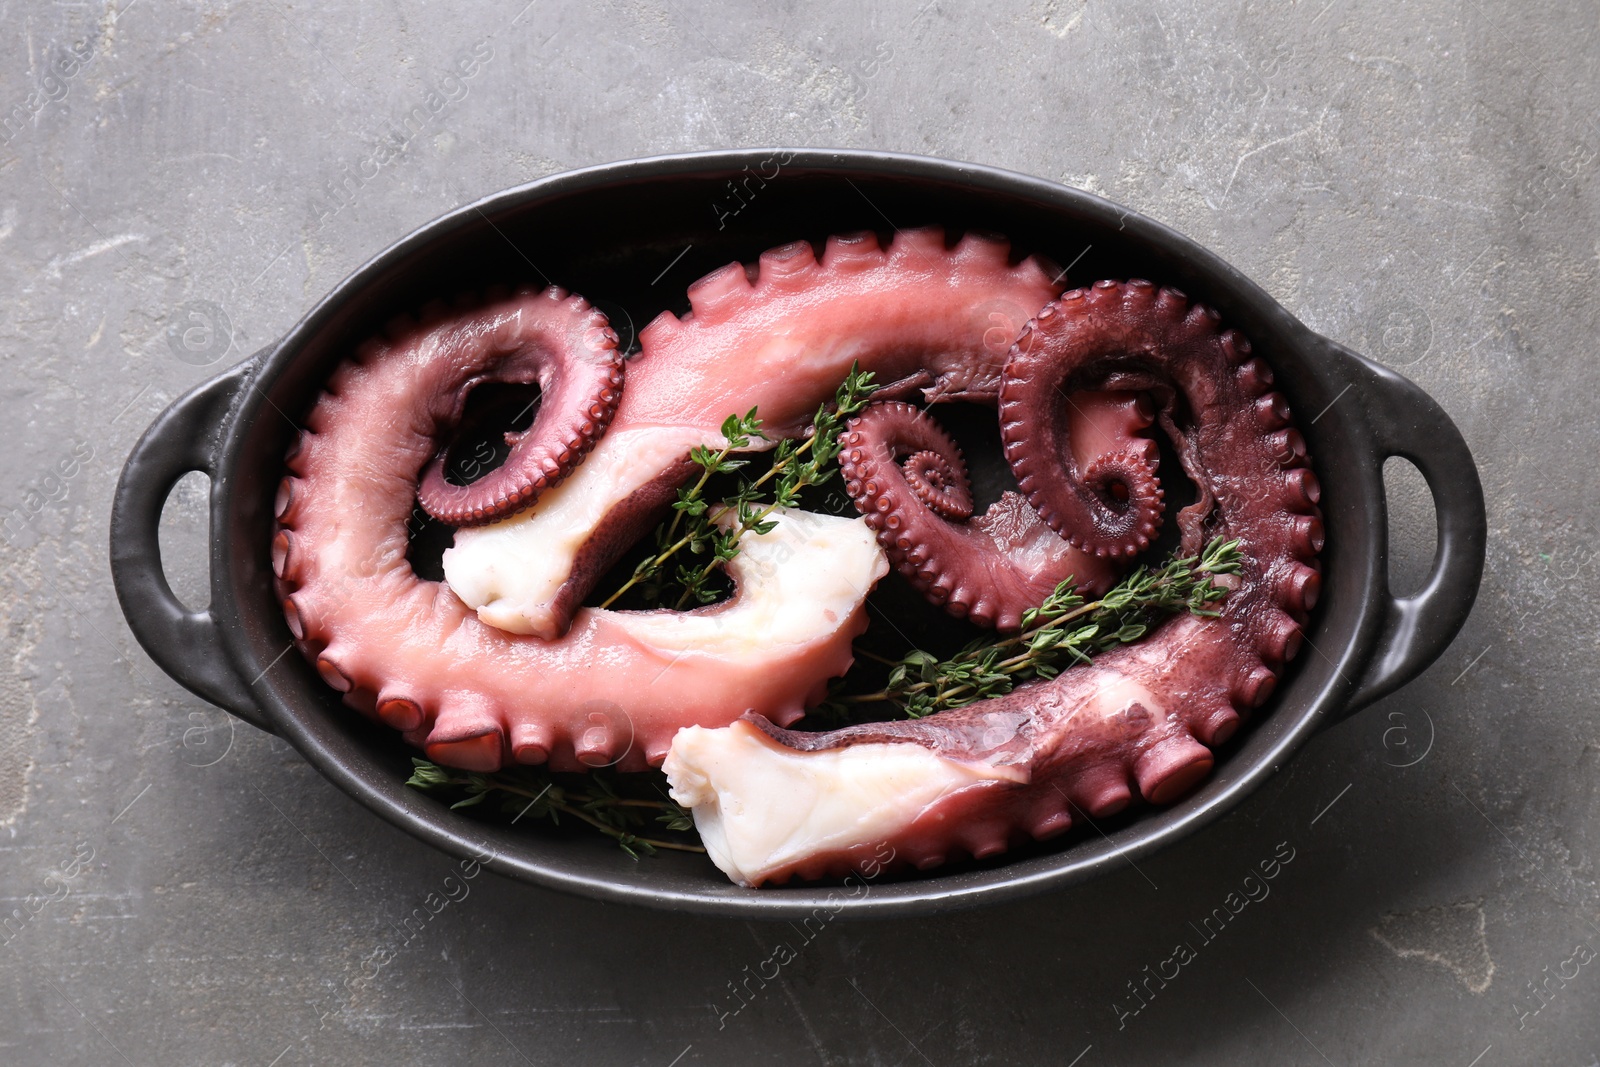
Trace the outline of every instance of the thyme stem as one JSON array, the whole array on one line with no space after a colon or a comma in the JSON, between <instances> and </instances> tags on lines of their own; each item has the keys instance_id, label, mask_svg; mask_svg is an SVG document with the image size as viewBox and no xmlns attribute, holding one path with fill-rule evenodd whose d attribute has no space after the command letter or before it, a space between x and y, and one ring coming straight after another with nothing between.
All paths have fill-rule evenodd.
<instances>
[{"instance_id":1,"label":"thyme stem","mask_svg":"<svg viewBox=\"0 0 1600 1067\"><path fill-rule=\"evenodd\" d=\"M1063 581L1041 607L1024 612L1022 630L1012 636L975 640L951 658L941 661L926 651L912 650L894 664L884 688L870 693L837 695L829 699L836 713L851 704L892 703L910 717L919 717L1009 692L1023 680L1053 677L1066 667L1117 645L1140 639L1160 617L1184 609L1196 614L1215 615L1210 606L1226 596L1227 590L1212 580L1219 575L1236 573L1240 567L1239 541L1213 540L1198 556L1172 559L1154 571L1139 567L1103 597L1087 603L1074 590L1074 578Z\"/></svg>"},{"instance_id":2,"label":"thyme stem","mask_svg":"<svg viewBox=\"0 0 1600 1067\"><path fill-rule=\"evenodd\" d=\"M608 825L578 809L564 804L552 805L559 810L577 818L616 840L625 847L636 844L656 848L705 854L704 846L671 842L660 839L644 837L630 834Z\"/></svg>"},{"instance_id":3,"label":"thyme stem","mask_svg":"<svg viewBox=\"0 0 1600 1067\"><path fill-rule=\"evenodd\" d=\"M835 474L831 464L838 452L837 438L845 420L864 407L873 388L873 375L854 364L830 403L821 404L812 420L810 433L802 439L786 438L778 441L770 468L754 480L742 479L736 492L713 507L704 497L712 475L742 468L747 460L732 458L733 453L747 448L753 438L767 439L754 407L742 417L730 415L721 428L727 444L715 452L702 446L691 451L691 457L703 470L693 485L679 490L673 520L656 530L656 552L638 564L627 581L599 605L603 608L611 606L628 590L659 577L664 566L686 548L693 554L711 554L703 564L678 566L673 577L682 590L674 606L680 610L695 602L706 604L715 599L717 592L706 584L714 572L738 555L740 539L747 533L765 534L775 527L774 511L793 505L803 489L825 483ZM768 483L773 483L770 500L762 499ZM722 528L729 515L736 519ZM653 585L643 590L650 596Z\"/></svg>"},{"instance_id":4,"label":"thyme stem","mask_svg":"<svg viewBox=\"0 0 1600 1067\"><path fill-rule=\"evenodd\" d=\"M691 456L702 468L702 473L693 486L686 490L679 490L679 500L674 505L674 514L669 525L657 534L657 546L668 546L657 555L640 563L627 581L600 604L601 609L607 608L631 588L654 575L676 553L695 539L694 529L674 543L673 537L687 514L697 518L704 510L703 495L706 484L715 473L740 467L744 461L729 460L732 453L749 445L751 438L764 438L753 406L743 419L730 414L720 429L727 444L713 454L703 447L692 451Z\"/></svg>"},{"instance_id":5,"label":"thyme stem","mask_svg":"<svg viewBox=\"0 0 1600 1067\"><path fill-rule=\"evenodd\" d=\"M422 790L439 790L467 794L450 805L453 809L479 805L494 794L504 794L501 812L519 817L530 812L558 824L560 815L570 816L610 837L637 859L636 849L704 852L703 846L689 842L642 835L633 831L646 817L638 809L659 811L654 820L672 831L693 833L692 818L687 811L672 801L620 796L608 778L595 771L584 787L564 787L546 775L527 769L489 773L459 771L413 757L413 775L407 784Z\"/></svg>"}]
</instances>

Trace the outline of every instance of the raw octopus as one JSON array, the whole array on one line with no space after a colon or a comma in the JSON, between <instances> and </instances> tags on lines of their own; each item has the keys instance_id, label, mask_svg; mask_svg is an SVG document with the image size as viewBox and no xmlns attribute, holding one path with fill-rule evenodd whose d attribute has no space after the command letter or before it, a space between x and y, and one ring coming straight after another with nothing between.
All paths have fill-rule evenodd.
<instances>
[{"instance_id":1,"label":"raw octopus","mask_svg":"<svg viewBox=\"0 0 1600 1067\"><path fill-rule=\"evenodd\" d=\"M863 724L818 734L786 730L755 713L722 728L687 727L676 736L665 764L675 800L691 809L710 856L734 881L748 885L846 874L887 843L901 860L925 869L968 855L979 859L1120 811L1138 795L1156 805L1179 799L1209 774L1215 749L1270 696L1283 665L1295 656L1320 589L1320 490L1283 395L1272 390L1272 374L1239 332L1224 329L1216 312L1149 281L1106 281L1068 293L1044 307L1011 349L1002 371L998 401L1002 442L1020 487L1043 522L1084 551L1123 559L1147 545L1161 501L1142 457L1133 452L1088 461L1073 448L1072 431L1085 421L1068 396L1093 387L1149 396L1199 499L1177 515L1183 553L1194 554L1213 535L1240 539L1244 563L1216 617L1172 616L1138 644L1120 646L1051 680L1028 683L1010 693L917 720ZM921 457L903 481L926 507L955 520L965 499L931 460ZM901 507L893 491L876 502L868 492L859 497L869 509Z\"/></svg>"},{"instance_id":2,"label":"raw octopus","mask_svg":"<svg viewBox=\"0 0 1600 1067\"><path fill-rule=\"evenodd\" d=\"M886 249L870 233L830 238L820 262L804 241L768 251L754 267L732 264L690 287L691 315L664 314L639 334L643 350L625 363L602 314L556 287L429 307L420 320L399 319L337 370L309 415L279 492L272 560L290 629L301 651L349 705L391 726L437 762L482 771L517 762L568 770L609 764L630 771L661 763L681 726L724 727L748 712L781 726L794 722L852 662L851 642L866 627L865 598L892 560L937 602L984 625L1012 626L1027 599L1074 574L1092 589L1110 585L1116 565L1095 545L1075 550L1012 493L943 544L901 535L903 509L885 506L869 521L783 510L769 534L746 533L728 570L735 589L729 601L690 611L621 612L579 607L600 576L658 520L693 467L690 449L726 445L719 428L728 414L759 408L767 441L798 434L855 362L878 376L884 397L998 402L1010 340L1060 289L1038 259L1011 264L1005 241L970 234L948 249L941 230L901 232ZM451 483L446 442L461 418L469 391L488 381L540 383L541 409L529 430L509 435L510 458L470 486ZM1071 400L1089 415L1067 430L1065 447L1083 463L1126 472L1132 484L1154 459L1140 431L1151 413L1127 393L1083 390ZM851 432L849 491L872 496L872 462L895 478L900 437L874 434L883 408L869 409ZM460 528L444 560L446 584L420 579L407 558L412 502Z\"/></svg>"}]
</instances>

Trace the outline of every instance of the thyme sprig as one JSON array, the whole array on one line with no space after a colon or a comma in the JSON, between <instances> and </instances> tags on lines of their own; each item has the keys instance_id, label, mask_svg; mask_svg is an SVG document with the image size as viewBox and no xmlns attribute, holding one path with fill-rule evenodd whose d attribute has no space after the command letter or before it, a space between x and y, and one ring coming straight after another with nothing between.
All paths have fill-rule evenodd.
<instances>
[{"instance_id":1,"label":"thyme sprig","mask_svg":"<svg viewBox=\"0 0 1600 1067\"><path fill-rule=\"evenodd\" d=\"M463 795L449 806L453 809L473 808L498 795L501 813L514 816L513 823L524 817L543 818L558 826L562 815L570 816L612 838L628 855L652 854L658 849L705 852L695 841L691 814L669 799L657 800L620 794L610 775L597 770L585 775L580 784L557 784L550 774L523 767L491 773L472 772L441 766L413 756L413 773L407 784L420 790ZM653 821L664 832L686 835L682 840L642 835Z\"/></svg>"},{"instance_id":2,"label":"thyme sprig","mask_svg":"<svg viewBox=\"0 0 1600 1067\"><path fill-rule=\"evenodd\" d=\"M924 650L912 650L893 666L882 689L864 694L834 696L822 709L834 717L849 713L845 705L889 702L913 719L1007 693L1026 680L1054 678L1063 669L1115 646L1139 640L1162 617L1183 610L1202 616L1216 616L1211 607L1227 595L1227 589L1212 580L1218 576L1237 573L1240 567L1239 540L1213 540L1198 556L1171 559L1154 571L1141 566L1098 600L1087 602L1074 589L1074 578L1063 581L1043 604L1023 613L1021 631L1008 637L987 637L971 642L949 659L941 660Z\"/></svg>"},{"instance_id":3,"label":"thyme sprig","mask_svg":"<svg viewBox=\"0 0 1600 1067\"><path fill-rule=\"evenodd\" d=\"M711 557L702 563L677 564L670 579L681 591L674 606L680 610L692 603L707 604L719 595L709 580L715 571L739 555L738 543L745 533L768 534L777 524L770 517L776 509L794 506L804 490L826 484L837 473L833 462L839 451L838 437L846 420L865 406L874 387L873 374L853 365L831 402L820 405L804 438L783 438L777 443L769 469L754 480L741 476L737 489L715 506L704 497L712 476L743 469L750 461L733 456L757 439L768 440L755 407L743 416L730 415L719 428L726 443L720 450L702 446L691 451L691 459L703 472L693 484L679 489L672 519L656 529L654 552L637 565L628 580L600 604L607 608L629 590L642 584L652 600L660 601L667 583L662 570L682 551ZM773 483L770 499L764 499L767 483Z\"/></svg>"},{"instance_id":4,"label":"thyme sprig","mask_svg":"<svg viewBox=\"0 0 1600 1067\"><path fill-rule=\"evenodd\" d=\"M744 416L729 415L719 428L726 445L715 451L705 446L696 446L690 453L691 460L702 468L702 473L692 485L677 489L678 499L672 504L673 514L670 522L658 526L654 535L655 551L637 565L629 579L600 604L600 608L608 608L628 591L641 583L652 583L660 574L662 569L678 552L687 547L693 553L702 552L712 536L717 532L706 516L709 506L704 497L707 484L714 475L744 468L748 460L733 458L733 454L749 447L752 439L766 440L756 408L752 407ZM690 529L680 537L678 532L687 517ZM649 588L652 600L659 600L659 588Z\"/></svg>"}]
</instances>

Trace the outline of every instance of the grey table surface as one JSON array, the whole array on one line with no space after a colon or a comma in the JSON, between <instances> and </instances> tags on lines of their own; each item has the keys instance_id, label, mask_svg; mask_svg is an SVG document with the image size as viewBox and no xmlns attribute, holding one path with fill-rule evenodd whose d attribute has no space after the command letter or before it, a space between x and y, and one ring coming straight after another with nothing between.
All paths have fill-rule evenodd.
<instances>
[{"instance_id":1,"label":"grey table surface","mask_svg":"<svg viewBox=\"0 0 1600 1067\"><path fill-rule=\"evenodd\" d=\"M0 1061L7 1064L692 1063L1166 1063L1590 1065L1600 1059L1600 728L1596 728L1595 396L1599 7L1472 0L1105 4L1073 0L740 6L685 0L206 4L0 3L0 479L5 641L0 669L0 982ZM280 741L228 720L155 669L125 627L108 579L108 505L122 460L149 421L176 396L281 334L350 270L403 233L471 198L573 166L666 152L766 143L881 148L990 163L1095 191L1178 228L1230 259L1312 327L1398 368L1440 399L1476 451L1489 503L1489 560L1476 612L1455 644L1419 681L1319 738L1240 810L1177 847L1083 888L940 918L830 926L736 1015L729 989L794 930L602 905L485 876L398 953L393 923L433 893L454 864L349 801ZM204 602L205 485L197 475L179 485L162 520L169 571L186 600ZM1415 586L1432 555L1431 506L1414 469L1392 471L1394 577ZM1190 934L1260 860L1287 847L1295 859L1214 941ZM375 171L363 163L400 118L435 92L446 98L394 159ZM1202 947L1169 983L1148 974L1185 938ZM471 77L446 77L476 47Z\"/></svg>"}]
</instances>

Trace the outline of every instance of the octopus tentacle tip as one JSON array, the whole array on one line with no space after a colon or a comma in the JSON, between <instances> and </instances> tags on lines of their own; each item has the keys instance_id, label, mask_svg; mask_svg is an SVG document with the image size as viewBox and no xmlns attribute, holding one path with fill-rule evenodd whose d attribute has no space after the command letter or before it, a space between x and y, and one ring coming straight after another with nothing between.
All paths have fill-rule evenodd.
<instances>
[{"instance_id":1,"label":"octopus tentacle tip","mask_svg":"<svg viewBox=\"0 0 1600 1067\"><path fill-rule=\"evenodd\" d=\"M915 494L927 507L948 519L963 521L972 515L972 501L970 487L964 471L943 454L930 450L923 450L906 457L903 465L905 478ZM955 451L955 460L959 463L959 451Z\"/></svg>"},{"instance_id":2,"label":"octopus tentacle tip","mask_svg":"<svg viewBox=\"0 0 1600 1067\"><path fill-rule=\"evenodd\" d=\"M958 447L925 412L902 401L883 401L869 406L850 423L840 455L847 492L875 531L895 567L932 602L979 625L1015 631L1023 611L1039 602L1067 577L1075 577L1085 589L1102 588L1113 571L1109 553L1081 553L1051 529L1048 519L1015 494L1006 494L980 516L974 516L965 465ZM1140 463L1124 414L1129 402L1116 394L1082 394L1073 402L1093 416L1069 438L1096 459L1120 449L1130 454L1123 466ZM1135 520L1145 530L1151 527L1148 509Z\"/></svg>"}]
</instances>

